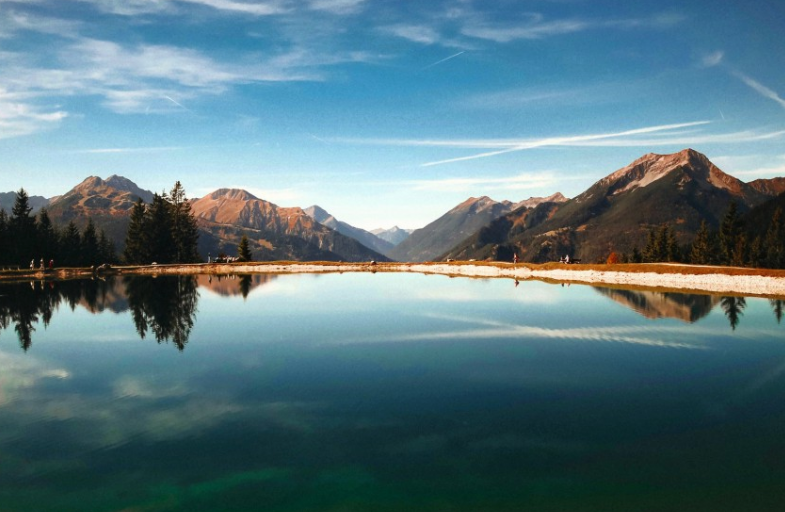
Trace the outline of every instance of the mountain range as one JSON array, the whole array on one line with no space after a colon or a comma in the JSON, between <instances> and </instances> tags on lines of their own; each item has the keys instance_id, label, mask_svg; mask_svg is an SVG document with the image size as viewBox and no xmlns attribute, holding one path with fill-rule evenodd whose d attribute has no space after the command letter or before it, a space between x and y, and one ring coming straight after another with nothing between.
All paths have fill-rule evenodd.
<instances>
[{"instance_id":1,"label":"mountain range","mask_svg":"<svg viewBox=\"0 0 785 512\"><path fill-rule=\"evenodd\" d=\"M645 245L649 231L667 222L672 228L679 244L690 244L702 221L716 230L731 201L736 202L739 213L751 216L763 231L775 208L785 201L777 196L785 192L785 178L761 179L745 183L723 172L704 155L689 148L670 155L647 154L603 178L571 200L558 193L517 202L496 201L486 196L466 200L423 228L411 231L399 229L366 231L339 220L320 207L280 207L240 189L219 189L190 203L200 231L199 251L202 256L225 254L234 255L242 235L248 236L256 260L419 261L448 259L511 260L514 253L523 261L554 261L566 253L587 262L603 261L611 251L627 254ZM35 208L46 206L52 221L62 226L72 220L82 228L90 217L122 251L131 209L138 197L149 204L154 194L117 175L105 179L91 176L61 196L48 199L32 196L29 204ZM0 193L0 206L10 213L16 193Z\"/></svg>"},{"instance_id":2,"label":"mountain range","mask_svg":"<svg viewBox=\"0 0 785 512\"><path fill-rule=\"evenodd\" d=\"M393 260L420 262L434 259L444 252L449 250L493 221L520 208L530 209L546 202L562 202L567 200L561 193L556 193L547 198L530 198L519 203L514 203L507 201L498 202L486 196L468 199L423 228L415 231L407 238L391 250L388 254Z\"/></svg>"},{"instance_id":3,"label":"mountain range","mask_svg":"<svg viewBox=\"0 0 785 512\"><path fill-rule=\"evenodd\" d=\"M456 246L442 254L439 258L512 260L513 254L517 254L521 260L534 262L555 261L565 254L589 262L603 262L611 252L629 254L644 247L650 231L664 224L669 224L681 246L690 244L704 220L711 229L717 229L731 202L735 202L742 215L785 192L785 181L780 178L745 183L723 172L704 155L689 148L677 153L665 155L648 154L598 181L577 197L561 203L545 202L533 208L521 208L496 219Z\"/></svg>"}]
</instances>

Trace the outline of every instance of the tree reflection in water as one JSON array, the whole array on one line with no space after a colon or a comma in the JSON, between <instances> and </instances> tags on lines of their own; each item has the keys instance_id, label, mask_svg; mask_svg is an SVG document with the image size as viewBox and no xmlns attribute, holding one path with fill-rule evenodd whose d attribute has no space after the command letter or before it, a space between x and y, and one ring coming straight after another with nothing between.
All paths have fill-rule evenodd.
<instances>
[{"instance_id":1,"label":"tree reflection in water","mask_svg":"<svg viewBox=\"0 0 785 512\"><path fill-rule=\"evenodd\" d=\"M172 341L179 350L184 350L194 325L199 297L197 276L163 276L155 278L144 276L127 276L121 279L114 278L53 281L12 282L0 284L0 334L13 326L22 349L26 351L31 347L33 335L41 322L46 329L52 319L53 313L63 302L73 310L79 305L94 313L109 309L118 312L130 310L137 333L144 339L151 332L158 343ZM600 289L602 294L630 307L637 312L653 318L676 317L693 322L709 313L718 300L733 330L737 328L747 304L744 297L718 297L652 292L638 292ZM231 292L218 288L220 294L230 296L238 292L245 298L254 287L265 284L276 277L268 275L241 275L237 276L217 276L220 285L221 277L238 281ZM783 299L769 299L769 304L778 323L782 320L785 303ZM212 277L202 276L202 285L215 287Z\"/></svg>"},{"instance_id":2,"label":"tree reflection in water","mask_svg":"<svg viewBox=\"0 0 785 512\"><path fill-rule=\"evenodd\" d=\"M741 315L743 317L743 311L746 307L746 299L742 297L724 296L721 300L721 306L730 323L732 330L735 330L739 323Z\"/></svg>"},{"instance_id":3,"label":"tree reflection in water","mask_svg":"<svg viewBox=\"0 0 785 512\"><path fill-rule=\"evenodd\" d=\"M778 299L768 299L771 306L778 323L780 323L783 316L783 306L785 305L785 301Z\"/></svg>"},{"instance_id":4,"label":"tree reflection in water","mask_svg":"<svg viewBox=\"0 0 785 512\"><path fill-rule=\"evenodd\" d=\"M129 277L122 280L108 279L21 282L5 283L0 286L0 333L13 326L23 350L27 351L31 347L33 334L40 322L46 329L52 318L54 310L64 303L73 311L80 305L89 311L95 313L108 309L123 311L130 309L139 335L144 338L150 330L159 343L171 340L180 350L184 348L195 321L198 299L196 278L190 276L153 278L146 277Z\"/></svg>"},{"instance_id":5,"label":"tree reflection in water","mask_svg":"<svg viewBox=\"0 0 785 512\"><path fill-rule=\"evenodd\" d=\"M144 339L150 330L158 343L171 340L180 351L184 349L194 324L199 294L196 278L192 276L169 276L154 278L133 276L124 278L131 313L138 334Z\"/></svg>"}]
</instances>

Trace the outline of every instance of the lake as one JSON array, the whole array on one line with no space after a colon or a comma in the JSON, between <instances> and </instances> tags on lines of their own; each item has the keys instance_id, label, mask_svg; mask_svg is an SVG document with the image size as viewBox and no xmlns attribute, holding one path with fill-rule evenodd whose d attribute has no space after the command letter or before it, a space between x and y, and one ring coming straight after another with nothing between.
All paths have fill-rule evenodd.
<instances>
[{"instance_id":1,"label":"lake","mask_svg":"<svg viewBox=\"0 0 785 512\"><path fill-rule=\"evenodd\" d=\"M785 503L785 331L782 300L661 293L504 279L485 280L405 273L347 274L169 277L0 284L0 512L97 511L115 512L222 511L739 511L783 510Z\"/></svg>"}]
</instances>

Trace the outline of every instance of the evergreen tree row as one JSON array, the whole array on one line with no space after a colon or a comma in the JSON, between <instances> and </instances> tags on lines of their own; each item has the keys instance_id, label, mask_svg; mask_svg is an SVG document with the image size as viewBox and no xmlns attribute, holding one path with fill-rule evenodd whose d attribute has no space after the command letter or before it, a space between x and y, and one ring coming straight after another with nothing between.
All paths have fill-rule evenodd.
<instances>
[{"instance_id":1,"label":"evergreen tree row","mask_svg":"<svg viewBox=\"0 0 785 512\"><path fill-rule=\"evenodd\" d=\"M782 209L778 207L774 212L763 235L757 234L744 226L739 218L737 204L732 201L717 231L711 231L704 220L689 247L679 247L674 230L667 224L651 229L648 234L647 243L642 252L635 248L629 260L634 263L673 262L681 262L704 265L713 265L744 266L762 268L785 268L785 226Z\"/></svg>"},{"instance_id":2,"label":"evergreen tree row","mask_svg":"<svg viewBox=\"0 0 785 512\"><path fill-rule=\"evenodd\" d=\"M128 264L173 263L190 263L202 261L197 251L198 233L196 221L181 184L178 180L169 194L154 194L151 205L146 205L140 198L133 206L125 242L124 259Z\"/></svg>"},{"instance_id":3,"label":"evergreen tree row","mask_svg":"<svg viewBox=\"0 0 785 512\"><path fill-rule=\"evenodd\" d=\"M42 208L36 218L31 215L32 209L29 205L29 197L24 189L17 192L15 203L10 216L4 210L0 210L0 265L13 268L39 267L43 265L48 266L51 260L58 266L89 266L116 262L115 248L102 230L97 230L91 218L82 233L72 220L65 228L59 228L53 224L46 209Z\"/></svg>"}]
</instances>

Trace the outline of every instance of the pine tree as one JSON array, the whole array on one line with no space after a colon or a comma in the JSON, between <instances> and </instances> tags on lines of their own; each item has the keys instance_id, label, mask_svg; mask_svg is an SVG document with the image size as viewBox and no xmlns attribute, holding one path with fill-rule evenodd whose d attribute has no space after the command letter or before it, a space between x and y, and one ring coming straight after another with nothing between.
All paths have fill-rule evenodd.
<instances>
[{"instance_id":1,"label":"pine tree","mask_svg":"<svg viewBox=\"0 0 785 512\"><path fill-rule=\"evenodd\" d=\"M642 255L642 261L648 263L659 261L659 256L661 252L658 246L658 239L657 234L654 228L650 228L647 239L647 243L643 250Z\"/></svg>"},{"instance_id":2,"label":"pine tree","mask_svg":"<svg viewBox=\"0 0 785 512\"><path fill-rule=\"evenodd\" d=\"M165 195L154 194L152 202L146 216L144 226L147 234L148 246L150 250L149 256L152 262L163 263L174 263L176 255L172 233L172 206Z\"/></svg>"},{"instance_id":3,"label":"pine tree","mask_svg":"<svg viewBox=\"0 0 785 512\"><path fill-rule=\"evenodd\" d=\"M693 264L704 265L712 263L711 243L710 239L711 235L709 232L708 226L705 220L701 220L701 225L691 246L689 261Z\"/></svg>"},{"instance_id":4,"label":"pine tree","mask_svg":"<svg viewBox=\"0 0 785 512\"><path fill-rule=\"evenodd\" d=\"M785 249L783 246L783 237L782 210L778 206L773 215L764 238L763 245L763 262L765 267L770 268L782 268L785 258Z\"/></svg>"},{"instance_id":5,"label":"pine tree","mask_svg":"<svg viewBox=\"0 0 785 512\"><path fill-rule=\"evenodd\" d=\"M90 218L81 238L81 254L80 263L81 265L90 266L101 264L97 231L92 219Z\"/></svg>"},{"instance_id":6,"label":"pine tree","mask_svg":"<svg viewBox=\"0 0 785 512\"><path fill-rule=\"evenodd\" d=\"M0 247L4 250L0 250L0 264L8 264L13 262L6 248L10 247L10 242L9 223L7 215L4 209L0 208Z\"/></svg>"},{"instance_id":7,"label":"pine tree","mask_svg":"<svg viewBox=\"0 0 785 512\"><path fill-rule=\"evenodd\" d=\"M103 229L99 231L98 245L99 261L106 263L116 263L117 259L114 243L107 237Z\"/></svg>"},{"instance_id":8,"label":"pine tree","mask_svg":"<svg viewBox=\"0 0 785 512\"><path fill-rule=\"evenodd\" d=\"M749 247L749 252L747 261L750 267L761 268L763 265L764 258L763 243L760 236L756 236L753 240Z\"/></svg>"},{"instance_id":9,"label":"pine tree","mask_svg":"<svg viewBox=\"0 0 785 512\"><path fill-rule=\"evenodd\" d=\"M12 215L10 221L10 246L13 257L13 261L19 264L26 264L30 258L35 258L36 242L36 233L35 220L30 214L33 208L29 206L29 197L23 188L17 192L15 203L12 209Z\"/></svg>"},{"instance_id":10,"label":"pine tree","mask_svg":"<svg viewBox=\"0 0 785 512\"><path fill-rule=\"evenodd\" d=\"M731 201L728 210L721 223L719 233L720 264L726 265L732 262L737 243L737 238L740 232L739 221L737 214L737 205L735 201Z\"/></svg>"},{"instance_id":11,"label":"pine tree","mask_svg":"<svg viewBox=\"0 0 785 512\"><path fill-rule=\"evenodd\" d=\"M146 206L140 197L134 204L131 212L129 226L126 233L125 246L123 256L126 263L133 264L140 264L149 262L149 250L147 244L147 239L145 229Z\"/></svg>"},{"instance_id":12,"label":"pine tree","mask_svg":"<svg viewBox=\"0 0 785 512\"><path fill-rule=\"evenodd\" d=\"M664 257L665 261L676 262L681 260L678 244L675 232L667 223L663 228L664 234Z\"/></svg>"},{"instance_id":13,"label":"pine tree","mask_svg":"<svg viewBox=\"0 0 785 512\"><path fill-rule=\"evenodd\" d=\"M194 216L189 202L186 197L185 190L179 181L177 181L170 193L170 202L172 205L172 236L175 249L175 253L174 257L176 262L185 263L189 263L201 261L197 250L198 236L198 230Z\"/></svg>"},{"instance_id":14,"label":"pine tree","mask_svg":"<svg viewBox=\"0 0 785 512\"><path fill-rule=\"evenodd\" d=\"M61 250L60 257L64 266L76 266L81 264L80 252L81 248L81 236L76 224L71 220L61 236L60 243Z\"/></svg>"},{"instance_id":15,"label":"pine tree","mask_svg":"<svg viewBox=\"0 0 785 512\"><path fill-rule=\"evenodd\" d=\"M38 214L37 231L37 238L39 253L51 259L59 258L60 250L58 236L54 226L50 219L46 208L42 208Z\"/></svg>"},{"instance_id":16,"label":"pine tree","mask_svg":"<svg viewBox=\"0 0 785 512\"><path fill-rule=\"evenodd\" d=\"M730 264L733 266L744 266L747 259L747 250L746 233L741 232L736 235L735 240L735 244L731 255L731 259Z\"/></svg>"},{"instance_id":17,"label":"pine tree","mask_svg":"<svg viewBox=\"0 0 785 512\"><path fill-rule=\"evenodd\" d=\"M241 240L238 246L238 255L239 261L247 262L253 259L249 244L248 236L243 235Z\"/></svg>"}]
</instances>

